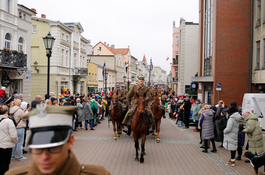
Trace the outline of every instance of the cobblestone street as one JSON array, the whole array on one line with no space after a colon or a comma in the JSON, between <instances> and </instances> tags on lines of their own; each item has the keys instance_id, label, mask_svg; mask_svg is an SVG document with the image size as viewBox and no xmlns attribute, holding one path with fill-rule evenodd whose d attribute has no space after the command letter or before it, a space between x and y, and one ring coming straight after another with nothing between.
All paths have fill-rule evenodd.
<instances>
[{"instance_id":1,"label":"cobblestone street","mask_svg":"<svg viewBox=\"0 0 265 175\"><path fill-rule=\"evenodd\" d=\"M240 161L237 161L235 167L231 167L225 166L225 162L229 160L230 152L220 148L216 153L208 153L206 154L201 152L199 141L199 133L193 133L194 126L187 130L177 127L174 121L167 119L162 119L160 139L161 139L161 143L156 143L156 141L151 139L151 135L147 137L146 148L146 154L144 164L134 161L135 155L135 151L133 137L123 134L117 141L113 141L113 131L111 125L109 129L107 125L107 120L102 121L102 123L96 127L94 131L80 129L76 132L74 132L75 138L75 144L73 150L79 161L86 164L97 164L102 165L111 171L111 174L116 175L130 175L128 174L139 175L151 174L153 175L192 174L196 175L201 174L213 174L217 175L230 174L237 175L253 174L254 171L251 165L244 162L245 158ZM25 165L29 165L32 161L30 154L24 154L29 159L20 163L18 160L12 161L10 168ZM259 168L259 174L261 175L263 168ZM221 144L216 141L216 145L218 146Z\"/></svg>"}]
</instances>

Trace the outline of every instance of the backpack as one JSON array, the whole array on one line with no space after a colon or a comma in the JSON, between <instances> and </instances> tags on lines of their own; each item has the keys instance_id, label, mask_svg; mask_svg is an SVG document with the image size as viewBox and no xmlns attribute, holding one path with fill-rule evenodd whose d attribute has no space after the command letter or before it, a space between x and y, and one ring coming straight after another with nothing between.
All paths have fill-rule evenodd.
<instances>
[{"instance_id":1,"label":"backpack","mask_svg":"<svg viewBox=\"0 0 265 175\"><path fill-rule=\"evenodd\" d=\"M97 113L97 109L93 107L92 110L93 114L95 115Z\"/></svg>"},{"instance_id":2,"label":"backpack","mask_svg":"<svg viewBox=\"0 0 265 175\"><path fill-rule=\"evenodd\" d=\"M9 115L10 118L13 122L16 128L18 124L21 120L21 117L20 119L17 124L16 122L13 115L19 110L18 108L18 110L14 112L14 113Z\"/></svg>"}]
</instances>

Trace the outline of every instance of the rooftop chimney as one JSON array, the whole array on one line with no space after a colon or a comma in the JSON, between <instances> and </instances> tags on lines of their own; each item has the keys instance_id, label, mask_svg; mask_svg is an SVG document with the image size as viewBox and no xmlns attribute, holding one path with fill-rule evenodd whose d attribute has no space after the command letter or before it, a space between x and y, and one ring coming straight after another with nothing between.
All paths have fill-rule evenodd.
<instances>
[{"instance_id":1,"label":"rooftop chimney","mask_svg":"<svg viewBox=\"0 0 265 175\"><path fill-rule=\"evenodd\" d=\"M115 47L115 45L111 45L111 48L114 49Z\"/></svg>"},{"instance_id":2,"label":"rooftop chimney","mask_svg":"<svg viewBox=\"0 0 265 175\"><path fill-rule=\"evenodd\" d=\"M41 14L41 18L46 18L46 15L45 14Z\"/></svg>"},{"instance_id":3,"label":"rooftop chimney","mask_svg":"<svg viewBox=\"0 0 265 175\"><path fill-rule=\"evenodd\" d=\"M35 8L31 8L31 10L37 13ZM36 16L36 14L33 15Z\"/></svg>"}]
</instances>

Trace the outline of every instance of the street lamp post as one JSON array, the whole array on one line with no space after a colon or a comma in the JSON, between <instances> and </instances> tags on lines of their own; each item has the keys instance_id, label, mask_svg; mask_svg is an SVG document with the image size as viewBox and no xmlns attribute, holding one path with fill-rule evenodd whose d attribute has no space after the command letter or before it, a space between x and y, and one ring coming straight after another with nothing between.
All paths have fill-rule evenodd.
<instances>
[{"instance_id":1,"label":"street lamp post","mask_svg":"<svg viewBox=\"0 0 265 175\"><path fill-rule=\"evenodd\" d=\"M49 83L50 79L50 58L52 54L52 49L55 39L55 38L51 36L50 32L46 35L48 36L43 37L44 44L46 49L46 55L48 59L47 70L47 96L49 99L49 85L50 81Z\"/></svg>"},{"instance_id":2,"label":"street lamp post","mask_svg":"<svg viewBox=\"0 0 265 175\"><path fill-rule=\"evenodd\" d=\"M134 74L131 78L132 80L132 84L134 81L135 75L134 77Z\"/></svg>"},{"instance_id":3,"label":"street lamp post","mask_svg":"<svg viewBox=\"0 0 265 175\"><path fill-rule=\"evenodd\" d=\"M107 78L108 74L106 70L104 74L105 74L105 92L104 93L106 97L107 94Z\"/></svg>"}]
</instances>

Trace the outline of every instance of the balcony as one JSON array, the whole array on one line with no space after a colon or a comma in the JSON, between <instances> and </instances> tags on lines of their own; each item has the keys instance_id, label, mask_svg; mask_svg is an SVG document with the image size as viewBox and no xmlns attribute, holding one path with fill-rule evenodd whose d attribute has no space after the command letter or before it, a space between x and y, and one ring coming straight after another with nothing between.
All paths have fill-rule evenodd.
<instances>
[{"instance_id":1,"label":"balcony","mask_svg":"<svg viewBox=\"0 0 265 175\"><path fill-rule=\"evenodd\" d=\"M173 65L178 65L178 60L174 59L173 60Z\"/></svg>"},{"instance_id":2,"label":"balcony","mask_svg":"<svg viewBox=\"0 0 265 175\"><path fill-rule=\"evenodd\" d=\"M173 82L178 82L178 77L173 77Z\"/></svg>"},{"instance_id":3,"label":"balcony","mask_svg":"<svg viewBox=\"0 0 265 175\"><path fill-rule=\"evenodd\" d=\"M73 70L73 76L77 78L79 77L80 78L86 78L87 77L88 69L87 68L83 68L75 67Z\"/></svg>"},{"instance_id":4,"label":"balcony","mask_svg":"<svg viewBox=\"0 0 265 175\"><path fill-rule=\"evenodd\" d=\"M8 49L4 49L6 50L0 50L0 68L5 69L12 69L16 71L16 76L20 76L25 72L27 71L27 54L23 54L23 52L11 51Z\"/></svg>"}]
</instances>

